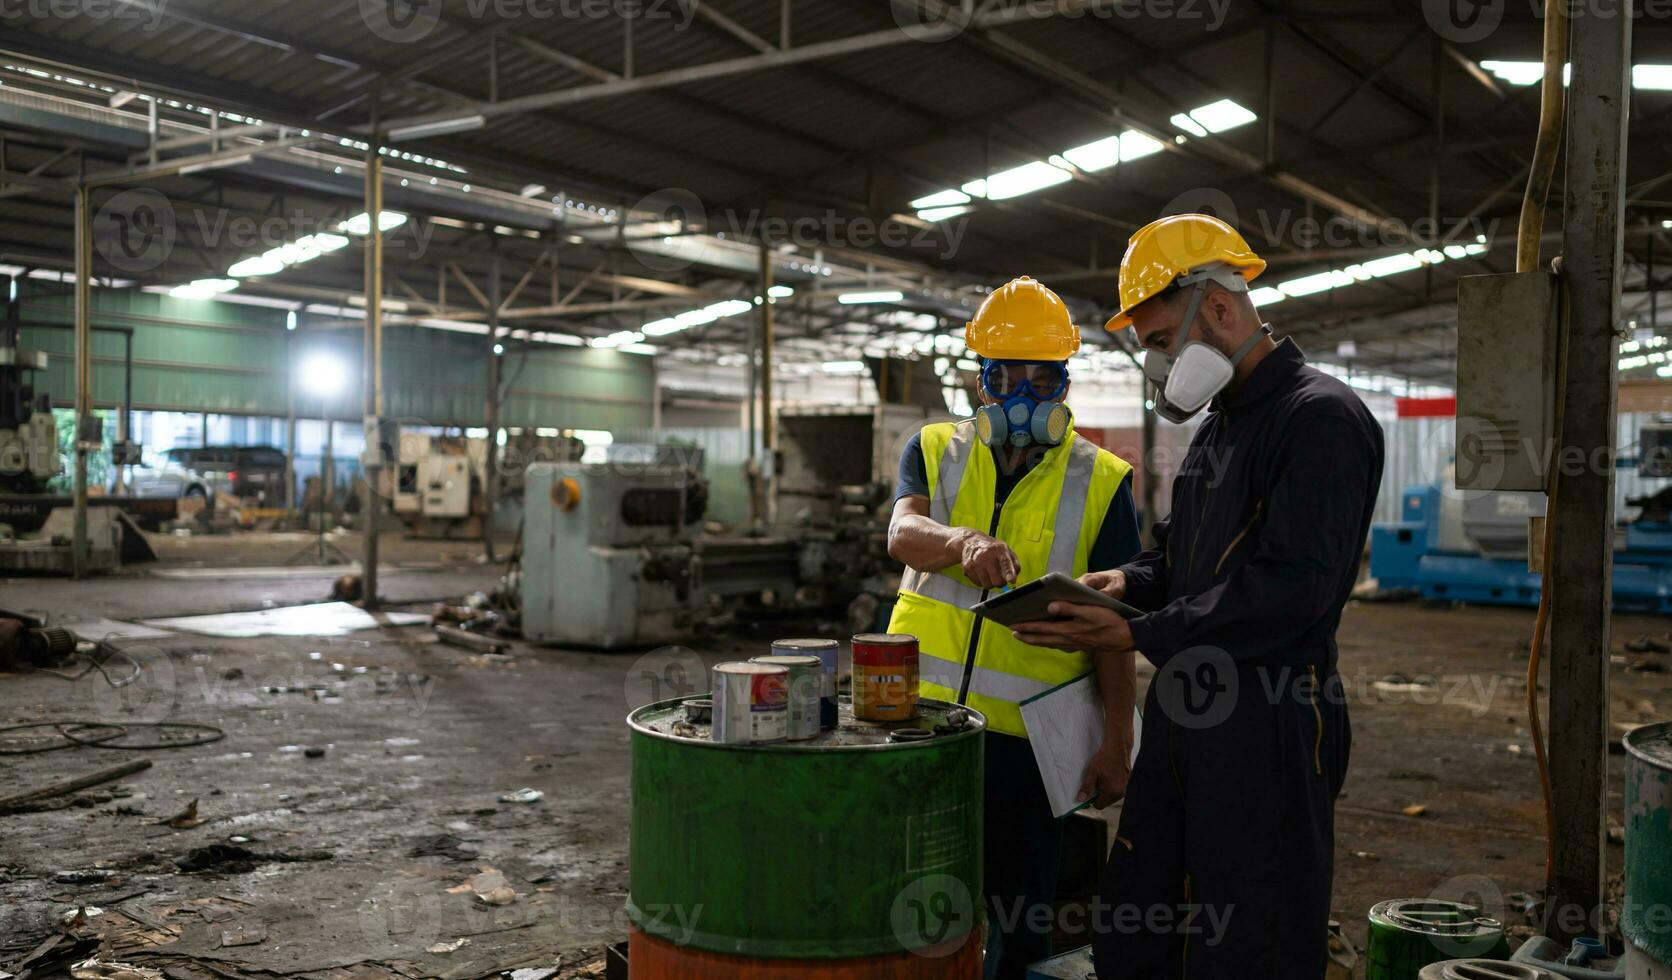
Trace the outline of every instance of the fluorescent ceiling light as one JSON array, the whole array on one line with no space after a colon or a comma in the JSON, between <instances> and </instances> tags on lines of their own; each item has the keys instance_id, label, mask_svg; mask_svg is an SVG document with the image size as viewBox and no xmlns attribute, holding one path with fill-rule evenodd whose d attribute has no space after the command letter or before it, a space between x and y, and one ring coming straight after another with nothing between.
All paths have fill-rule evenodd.
<instances>
[{"instance_id":1,"label":"fluorescent ceiling light","mask_svg":"<svg viewBox=\"0 0 1672 980\"><path fill-rule=\"evenodd\" d=\"M1023 195L1071 180L1073 175L1061 168L1042 160L1032 162L997 173L984 181L978 180L965 184L962 189L967 193L993 200L1003 200Z\"/></svg>"},{"instance_id":2,"label":"fluorescent ceiling light","mask_svg":"<svg viewBox=\"0 0 1672 980\"><path fill-rule=\"evenodd\" d=\"M687 329L687 325L673 318L667 318L644 324L641 328L641 332L645 335L651 337L657 337L666 336Z\"/></svg>"},{"instance_id":3,"label":"fluorescent ceiling light","mask_svg":"<svg viewBox=\"0 0 1672 980\"><path fill-rule=\"evenodd\" d=\"M630 344L640 343L645 338L642 333L635 331L619 331L606 336L594 338L589 342L593 348L615 348Z\"/></svg>"},{"instance_id":4,"label":"fluorescent ceiling light","mask_svg":"<svg viewBox=\"0 0 1672 980\"><path fill-rule=\"evenodd\" d=\"M1373 260L1347 268L1347 272L1359 279L1378 278L1384 276L1417 269L1423 264L1415 255L1403 253Z\"/></svg>"},{"instance_id":5,"label":"fluorescent ceiling light","mask_svg":"<svg viewBox=\"0 0 1672 980\"><path fill-rule=\"evenodd\" d=\"M191 299L206 299L236 288L238 284L237 280L228 278L198 279L190 283L177 286L169 290L169 295L176 298Z\"/></svg>"},{"instance_id":6,"label":"fluorescent ceiling light","mask_svg":"<svg viewBox=\"0 0 1672 980\"><path fill-rule=\"evenodd\" d=\"M914 209L921 209L942 207L952 205L967 204L970 200L969 195L957 190L948 189L912 201L910 206Z\"/></svg>"},{"instance_id":7,"label":"fluorescent ceiling light","mask_svg":"<svg viewBox=\"0 0 1672 980\"><path fill-rule=\"evenodd\" d=\"M718 315L706 308L679 313L674 319L687 327L705 324L718 319Z\"/></svg>"},{"instance_id":8,"label":"fluorescent ceiling light","mask_svg":"<svg viewBox=\"0 0 1672 980\"><path fill-rule=\"evenodd\" d=\"M404 140L425 138L474 130L485 126L485 115L475 115L466 117L433 121L395 128L388 131L387 142L399 142Z\"/></svg>"},{"instance_id":9,"label":"fluorescent ceiling light","mask_svg":"<svg viewBox=\"0 0 1672 980\"><path fill-rule=\"evenodd\" d=\"M1082 171L1095 172L1115 166L1121 159L1120 149L1122 136L1116 135L1066 150L1061 154L1066 161Z\"/></svg>"},{"instance_id":10,"label":"fluorescent ceiling light","mask_svg":"<svg viewBox=\"0 0 1672 980\"><path fill-rule=\"evenodd\" d=\"M1279 283L1278 287L1286 296L1295 297L1313 294L1353 283L1356 279L1342 270L1331 270L1324 272Z\"/></svg>"},{"instance_id":11,"label":"fluorescent ceiling light","mask_svg":"<svg viewBox=\"0 0 1672 980\"><path fill-rule=\"evenodd\" d=\"M964 206L951 206L947 207L925 209L917 212L917 216L922 220L930 222L936 222L968 213L970 209Z\"/></svg>"},{"instance_id":12,"label":"fluorescent ceiling light","mask_svg":"<svg viewBox=\"0 0 1672 980\"><path fill-rule=\"evenodd\" d=\"M370 224L368 216L364 211L342 222L337 226L337 230L353 235L364 236L370 233ZM388 231L407 222L407 214L386 210L379 213L379 231Z\"/></svg>"},{"instance_id":13,"label":"fluorescent ceiling light","mask_svg":"<svg viewBox=\"0 0 1672 980\"><path fill-rule=\"evenodd\" d=\"M1672 65L1664 64L1645 64L1643 65L1634 65L1632 69L1633 83L1636 88L1647 90L1672 91Z\"/></svg>"},{"instance_id":14,"label":"fluorescent ceiling light","mask_svg":"<svg viewBox=\"0 0 1672 980\"><path fill-rule=\"evenodd\" d=\"M519 196L526 197L536 197L544 194L547 189L545 185L536 183L531 183L524 186L519 192Z\"/></svg>"},{"instance_id":15,"label":"fluorescent ceiling light","mask_svg":"<svg viewBox=\"0 0 1672 980\"><path fill-rule=\"evenodd\" d=\"M350 242L348 238L343 236L322 232L299 239L298 243L322 253L334 251L347 246Z\"/></svg>"},{"instance_id":16,"label":"fluorescent ceiling light","mask_svg":"<svg viewBox=\"0 0 1672 980\"><path fill-rule=\"evenodd\" d=\"M787 298L792 296L796 293L794 287L783 285L774 285L768 289L768 295L774 298Z\"/></svg>"},{"instance_id":17,"label":"fluorescent ceiling light","mask_svg":"<svg viewBox=\"0 0 1672 980\"><path fill-rule=\"evenodd\" d=\"M1208 136L1209 132L1187 114L1181 113L1172 116L1169 121L1178 128L1198 138Z\"/></svg>"},{"instance_id":18,"label":"fluorescent ceiling light","mask_svg":"<svg viewBox=\"0 0 1672 980\"><path fill-rule=\"evenodd\" d=\"M658 348L653 345L641 343L626 344L618 348L619 352L642 355L654 355L658 352Z\"/></svg>"},{"instance_id":19,"label":"fluorescent ceiling light","mask_svg":"<svg viewBox=\"0 0 1672 980\"><path fill-rule=\"evenodd\" d=\"M824 362L821 366L824 373L835 375L853 375L862 374L867 370L864 361L850 360L836 361Z\"/></svg>"},{"instance_id":20,"label":"fluorescent ceiling light","mask_svg":"<svg viewBox=\"0 0 1672 980\"><path fill-rule=\"evenodd\" d=\"M232 265L228 270L227 275L233 278L241 278L263 276L276 274L284 269L285 263L274 257L265 254L258 256L250 257Z\"/></svg>"},{"instance_id":21,"label":"fluorescent ceiling light","mask_svg":"<svg viewBox=\"0 0 1672 980\"><path fill-rule=\"evenodd\" d=\"M1257 305L1267 305L1283 301L1287 296L1279 289L1272 287L1261 287L1251 290L1248 294L1248 298Z\"/></svg>"},{"instance_id":22,"label":"fluorescent ceiling light","mask_svg":"<svg viewBox=\"0 0 1672 980\"><path fill-rule=\"evenodd\" d=\"M1120 139L1120 156L1122 161L1132 161L1159 152L1163 149L1164 144L1146 134L1133 130L1129 130L1122 133Z\"/></svg>"},{"instance_id":23,"label":"fluorescent ceiling light","mask_svg":"<svg viewBox=\"0 0 1672 980\"><path fill-rule=\"evenodd\" d=\"M706 307L705 311L712 313L717 318L735 316L750 311L754 305L748 301L739 299L732 299L719 302Z\"/></svg>"},{"instance_id":24,"label":"fluorescent ceiling light","mask_svg":"<svg viewBox=\"0 0 1672 980\"><path fill-rule=\"evenodd\" d=\"M1252 122L1258 118L1256 114L1232 100L1224 99L1189 111L1189 116L1211 133L1217 133Z\"/></svg>"},{"instance_id":25,"label":"fluorescent ceiling light","mask_svg":"<svg viewBox=\"0 0 1672 980\"><path fill-rule=\"evenodd\" d=\"M838 296L838 303L845 305L852 305L900 302L904 299L904 295L901 291L884 290L865 291L845 293Z\"/></svg>"}]
</instances>

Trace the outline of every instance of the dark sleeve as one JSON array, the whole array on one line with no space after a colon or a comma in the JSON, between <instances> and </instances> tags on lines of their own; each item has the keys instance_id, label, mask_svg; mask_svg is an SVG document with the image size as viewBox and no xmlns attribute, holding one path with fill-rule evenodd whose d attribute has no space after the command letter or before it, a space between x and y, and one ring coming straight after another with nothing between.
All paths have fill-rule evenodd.
<instances>
[{"instance_id":1,"label":"dark sleeve","mask_svg":"<svg viewBox=\"0 0 1672 980\"><path fill-rule=\"evenodd\" d=\"M1156 610L1166 603L1168 589L1167 546L1170 529L1170 520L1160 520L1151 527L1157 547L1141 552L1119 567L1127 579L1126 603L1142 610Z\"/></svg>"},{"instance_id":2,"label":"dark sleeve","mask_svg":"<svg viewBox=\"0 0 1672 980\"><path fill-rule=\"evenodd\" d=\"M923 451L921 445L921 434L912 436L903 450L898 469L898 481L895 493L895 500L910 496L928 496L930 491Z\"/></svg>"},{"instance_id":3,"label":"dark sleeve","mask_svg":"<svg viewBox=\"0 0 1672 980\"><path fill-rule=\"evenodd\" d=\"M1281 649L1314 625L1338 599L1342 568L1358 561L1363 545L1361 530L1367 498L1377 490L1379 465L1375 440L1362 423L1334 415L1295 421L1277 451L1267 505L1267 518L1253 559L1202 593L1179 598L1152 613L1130 620L1135 644L1157 667L1176 652L1196 646L1218 647L1237 659L1253 659Z\"/></svg>"},{"instance_id":4,"label":"dark sleeve","mask_svg":"<svg viewBox=\"0 0 1672 980\"><path fill-rule=\"evenodd\" d=\"M1132 491L1132 478L1130 472L1123 481L1111 501L1088 558L1088 571L1103 571L1117 568L1137 555L1141 549L1139 529Z\"/></svg>"}]
</instances>

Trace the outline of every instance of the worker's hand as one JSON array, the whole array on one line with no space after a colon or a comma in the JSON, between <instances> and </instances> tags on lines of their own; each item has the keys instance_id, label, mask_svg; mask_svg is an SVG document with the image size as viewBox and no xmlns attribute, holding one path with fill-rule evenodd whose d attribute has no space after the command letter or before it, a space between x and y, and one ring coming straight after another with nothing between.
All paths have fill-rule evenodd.
<instances>
[{"instance_id":1,"label":"worker's hand","mask_svg":"<svg viewBox=\"0 0 1672 980\"><path fill-rule=\"evenodd\" d=\"M1082 651L1091 655L1122 653L1135 647L1128 621L1118 613L1104 607L1058 601L1048 606L1049 615L1068 617L1060 621L1039 621L1016 624L1013 629L1014 638L1024 643L1069 651Z\"/></svg>"},{"instance_id":2,"label":"worker's hand","mask_svg":"<svg viewBox=\"0 0 1672 980\"><path fill-rule=\"evenodd\" d=\"M961 543L961 568L966 577L975 585L984 589L995 588L1015 581L1019 568L1019 560L1011 548L995 538L972 530L963 536Z\"/></svg>"},{"instance_id":3,"label":"worker's hand","mask_svg":"<svg viewBox=\"0 0 1672 980\"><path fill-rule=\"evenodd\" d=\"M1125 794L1131 774L1130 765L1130 746L1107 741L1090 760L1084 773L1077 801L1082 803L1090 801L1093 807L1102 809L1121 799Z\"/></svg>"},{"instance_id":4,"label":"worker's hand","mask_svg":"<svg viewBox=\"0 0 1672 980\"><path fill-rule=\"evenodd\" d=\"M1127 588L1127 581L1124 572L1117 570L1110 571L1091 572L1081 576L1078 580L1083 584L1099 591L1117 600L1125 600Z\"/></svg>"}]
</instances>

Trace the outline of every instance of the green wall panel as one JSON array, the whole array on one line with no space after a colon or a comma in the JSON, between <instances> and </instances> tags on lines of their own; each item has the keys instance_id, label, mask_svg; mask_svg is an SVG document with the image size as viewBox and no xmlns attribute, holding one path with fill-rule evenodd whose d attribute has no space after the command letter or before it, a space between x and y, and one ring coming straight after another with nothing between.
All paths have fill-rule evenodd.
<instances>
[{"instance_id":1,"label":"green wall panel","mask_svg":"<svg viewBox=\"0 0 1672 980\"><path fill-rule=\"evenodd\" d=\"M287 414L287 364L293 354L300 368L315 351L328 351L347 366L352 382L333 402L332 415L346 419L359 418L361 333L354 330L286 332L284 310L123 290L94 290L94 326L133 328L133 397L135 408L278 416ZM553 347L522 353L512 348L501 361L509 389L501 407L502 425L613 430L651 425L655 376L650 357L605 350ZM385 415L419 424L480 426L486 423L485 339L480 335L393 324L384 334ZM58 292L23 296L24 345L48 351L51 366L36 386L51 393L55 405L70 406L74 402L73 333L44 325L73 325L72 297ZM123 391L123 336L96 332L93 339L93 388L95 405L115 406ZM299 389L296 410L305 417L320 414L319 398Z\"/></svg>"}]
</instances>

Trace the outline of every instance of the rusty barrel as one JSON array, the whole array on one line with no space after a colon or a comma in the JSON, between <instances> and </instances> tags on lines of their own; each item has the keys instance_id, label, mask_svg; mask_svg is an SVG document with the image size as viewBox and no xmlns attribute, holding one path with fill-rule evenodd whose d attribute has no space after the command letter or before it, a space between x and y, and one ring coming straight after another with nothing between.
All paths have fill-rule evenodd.
<instances>
[{"instance_id":1,"label":"rusty barrel","mask_svg":"<svg viewBox=\"0 0 1672 980\"><path fill-rule=\"evenodd\" d=\"M1625 822L1624 902L1619 927L1627 945L1622 962L1627 977L1660 980L1672 977L1672 721L1640 727L1625 735Z\"/></svg>"}]
</instances>

